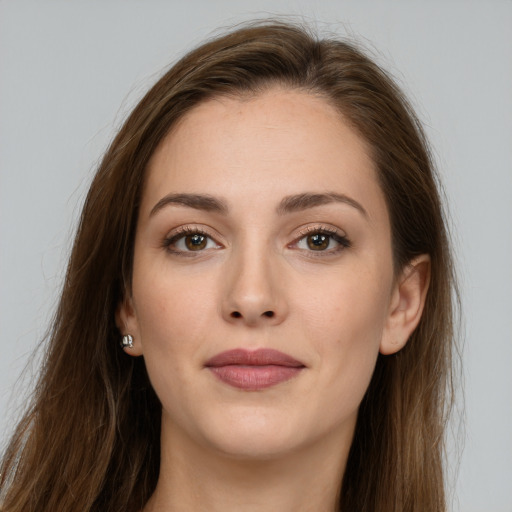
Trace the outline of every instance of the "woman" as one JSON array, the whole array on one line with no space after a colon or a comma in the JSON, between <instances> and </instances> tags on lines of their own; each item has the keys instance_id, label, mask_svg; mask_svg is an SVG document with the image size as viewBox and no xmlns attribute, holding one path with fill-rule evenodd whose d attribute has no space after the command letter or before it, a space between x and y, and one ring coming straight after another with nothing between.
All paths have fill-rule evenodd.
<instances>
[{"instance_id":1,"label":"woman","mask_svg":"<svg viewBox=\"0 0 512 512\"><path fill-rule=\"evenodd\" d=\"M318 40L302 28L280 22L249 25L209 42L188 54L160 79L136 107L109 148L91 186L81 218L49 344L49 350L31 408L19 426L3 460L1 483L3 511L160 511L188 510L443 511L446 505L442 469L443 430L450 399L453 270L436 178L422 129L399 90L381 69L350 44L333 40Z\"/></svg>"}]
</instances>

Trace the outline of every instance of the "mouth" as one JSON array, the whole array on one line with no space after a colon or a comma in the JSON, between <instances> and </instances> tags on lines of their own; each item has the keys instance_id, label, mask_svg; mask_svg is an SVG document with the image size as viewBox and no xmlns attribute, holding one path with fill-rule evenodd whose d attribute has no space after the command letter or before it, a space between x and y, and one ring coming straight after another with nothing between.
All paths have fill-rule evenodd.
<instances>
[{"instance_id":1,"label":"mouth","mask_svg":"<svg viewBox=\"0 0 512 512\"><path fill-rule=\"evenodd\" d=\"M264 389L286 381L296 376L306 367L303 363L284 353L271 349L260 349L253 351L242 349L236 349L223 352L211 358L205 363L205 367L212 372L214 376L223 382L233 387L249 391L254 391Z\"/></svg>"}]
</instances>

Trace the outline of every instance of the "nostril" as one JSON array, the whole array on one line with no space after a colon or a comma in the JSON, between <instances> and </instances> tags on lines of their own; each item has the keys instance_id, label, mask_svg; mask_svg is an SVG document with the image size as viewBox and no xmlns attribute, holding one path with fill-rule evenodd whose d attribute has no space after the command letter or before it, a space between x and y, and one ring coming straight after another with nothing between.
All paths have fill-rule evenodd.
<instances>
[{"instance_id":1,"label":"nostril","mask_svg":"<svg viewBox=\"0 0 512 512\"><path fill-rule=\"evenodd\" d=\"M275 313L274 312L269 310L270 311L266 311L261 315L269 318L273 318L275 315ZM243 315L238 311L234 311L229 315L233 318L242 318Z\"/></svg>"}]
</instances>

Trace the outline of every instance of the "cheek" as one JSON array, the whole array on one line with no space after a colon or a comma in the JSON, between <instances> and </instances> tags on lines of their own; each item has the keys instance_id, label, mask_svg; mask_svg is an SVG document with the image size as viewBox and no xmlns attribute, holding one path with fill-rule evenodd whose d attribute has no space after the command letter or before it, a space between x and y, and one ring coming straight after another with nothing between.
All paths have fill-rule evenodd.
<instances>
[{"instance_id":1,"label":"cheek","mask_svg":"<svg viewBox=\"0 0 512 512\"><path fill-rule=\"evenodd\" d=\"M302 304L297 307L303 320L303 326L307 331L310 338L317 340L331 340L329 344L336 349L346 346L373 343L378 345L388 313L390 283L382 275L376 272L359 272L352 268L346 272L342 270L322 281L322 286L315 286L315 283L306 283L303 290L294 294Z\"/></svg>"},{"instance_id":2,"label":"cheek","mask_svg":"<svg viewBox=\"0 0 512 512\"><path fill-rule=\"evenodd\" d=\"M199 337L206 323L210 320L212 304L215 304L214 292L215 287L213 278L203 274L195 275L186 275L178 269L171 271L167 262L162 257L163 261L140 262L134 269L133 295L135 300L135 311L143 343L154 345L163 345L170 349L177 345L176 340L185 340L190 341ZM173 343L168 342L173 339Z\"/></svg>"},{"instance_id":3,"label":"cheek","mask_svg":"<svg viewBox=\"0 0 512 512\"><path fill-rule=\"evenodd\" d=\"M324 289L322 293L309 294L302 307L302 330L314 346L322 387L326 390L329 400L343 404L343 413L356 409L363 397L372 376L379 350L388 311L388 283L374 274L372 278L363 279L360 273L354 272L337 279L331 279ZM335 415L341 411L331 410Z\"/></svg>"},{"instance_id":4,"label":"cheek","mask_svg":"<svg viewBox=\"0 0 512 512\"><path fill-rule=\"evenodd\" d=\"M173 275L156 265L145 267L148 271L134 273L133 293L135 311L144 360L152 383L161 400L165 401L159 390L172 394L178 391L200 360L199 354L205 343L205 337L212 319L212 306L215 302L211 295L212 288L205 279L184 279L177 275Z\"/></svg>"},{"instance_id":5,"label":"cheek","mask_svg":"<svg viewBox=\"0 0 512 512\"><path fill-rule=\"evenodd\" d=\"M137 298L136 308L142 347L142 355L152 385L164 409L169 410L194 383L191 377L194 369L192 363L197 359L196 354L200 342L199 327L192 317L194 310L196 319L202 317L196 306L192 307L188 294L182 293L178 295L176 286L170 288L160 281L144 288Z\"/></svg>"}]
</instances>

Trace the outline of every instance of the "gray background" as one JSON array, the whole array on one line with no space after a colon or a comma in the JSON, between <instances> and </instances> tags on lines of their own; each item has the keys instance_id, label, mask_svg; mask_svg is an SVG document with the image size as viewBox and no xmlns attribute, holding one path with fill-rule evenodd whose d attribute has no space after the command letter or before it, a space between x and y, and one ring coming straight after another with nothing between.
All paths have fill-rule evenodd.
<instances>
[{"instance_id":1,"label":"gray background","mask_svg":"<svg viewBox=\"0 0 512 512\"><path fill-rule=\"evenodd\" d=\"M466 344L464 354L466 409L465 448L461 456L450 443L452 474L460 467L458 480L454 483L454 509L466 512L512 512L512 75L512 1L336 1L234 0L173 2L169 1L0 1L0 440L5 440L18 413L31 373L14 387L31 354L43 336L58 295L74 225L89 180L105 146L133 104L168 64L220 27L257 16L281 13L300 15L326 29L361 39L406 89L426 125L447 190L454 227L465 314ZM461 435L455 422L455 435Z\"/></svg>"}]
</instances>

